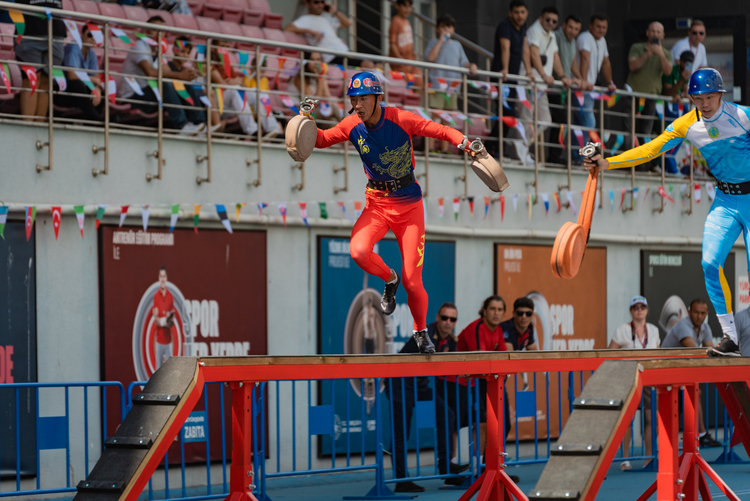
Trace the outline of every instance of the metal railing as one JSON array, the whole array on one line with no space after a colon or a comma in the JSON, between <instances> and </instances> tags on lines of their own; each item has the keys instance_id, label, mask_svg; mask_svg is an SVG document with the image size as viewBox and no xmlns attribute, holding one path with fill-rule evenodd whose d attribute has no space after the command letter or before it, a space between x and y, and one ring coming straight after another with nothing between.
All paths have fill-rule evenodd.
<instances>
[{"instance_id":1,"label":"metal railing","mask_svg":"<svg viewBox=\"0 0 750 501\"><path fill-rule=\"evenodd\" d=\"M225 107L221 110L225 119L253 117L258 126L254 136L256 149L255 158L246 158L247 167L257 164L257 172L249 187L262 186L263 146L283 143L280 136L272 137L262 128L263 112L281 123L296 113L295 102L285 85L287 81L298 81L299 97L312 94L308 81L317 85L317 98L324 100L333 111L327 118L316 112L321 127L333 127L346 108L345 88L352 71L347 65L324 67L304 56L314 47L281 42L190 30L83 13L53 10L47 28L58 17L101 24L104 36L102 81L106 84L112 78L122 78L121 85L127 85L125 78L137 77L152 83L142 89L152 86L161 97L156 114L135 122L127 106L142 105L141 99L108 98L107 91L102 94L103 122L93 123L77 117L55 116L54 106L49 106L47 120L48 140L36 143L37 149L48 148L48 166L37 165L38 172L52 169L54 164L53 141L55 127L104 128L104 144L93 145L92 153L104 152L102 169L93 169L93 176L109 173L109 144L111 134L135 134L150 138L156 133L156 150L145 151L146 157L157 159L155 171L146 175L147 181L161 179L164 163L163 141L166 136L205 143L205 154L197 155L196 164L206 163L205 175L195 178L198 185L212 180L212 144L232 143L243 136L211 130L218 120L218 99L227 92L245 94L239 109ZM582 143L584 134L610 140L609 153L651 138L655 135L630 133L654 117L639 116L637 100L659 100L664 111L658 121L663 128L673 120L666 97L620 90L610 97L605 88L596 88L590 93L575 89L566 90L559 81L543 90L541 82L530 78L480 70L472 76L467 69L418 61L402 60L376 55L315 49L320 52L344 58L369 59L385 64L405 64L418 68L424 85L412 80L414 76L384 71L386 101L457 128L467 135L483 137L506 166L531 169L526 157L513 159L509 147L520 142L533 147L533 177L527 184L538 196L540 171L549 168L566 169L568 182L558 186L558 192L571 189L571 174L577 167L572 136ZM117 70L123 55L135 52L131 48L112 46L111 37L115 29L159 30L153 43L157 47L179 35L194 37L193 46L202 50L187 58L172 58L206 70L200 79L182 84L206 96L206 100L191 105L186 101L164 102L165 86L174 101L173 84L180 80L164 77L160 63L156 76L129 75ZM646 175L665 186L668 179L676 184L685 184L706 176L696 172L697 158L693 147L689 145L683 158L686 177L666 177L666 161L662 158L660 175L630 171L630 202L622 205L623 212L635 208L636 176ZM206 133L199 137L180 137L164 124L163 111L205 113ZM468 156L431 152L430 140L425 140L423 148L424 171L420 175L425 195L429 190L429 165L431 157L462 164L465 173L457 178L465 183L464 197L468 196ZM213 83L211 77L212 63L218 63L257 85L254 90L245 86ZM537 100L563 96L562 104L550 104L551 108L566 115L564 120L539 121ZM598 109L586 112L596 114L596 127L585 127L579 120L581 106L573 101L592 97L598 99ZM530 137L513 136L520 130L508 125L515 120L507 110L527 106L533 108L532 118L519 121ZM334 187L334 191L346 191L348 187L348 150L346 144L336 148L344 154L333 173L344 171L344 187ZM35 90L47 97L52 105L57 94L85 98L89 96L54 90L54 79L50 77L48 88ZM10 9L33 15L46 13L44 8L0 2L0 9ZM429 96L443 94L449 107L431 109ZM546 128L563 132L557 142L545 139L539 131ZM51 76L54 70L71 70L50 61L45 65L22 64L45 69ZM457 80L430 78L440 71L451 71L462 76ZM259 89L264 71L269 80L281 83L268 90ZM39 118L3 112L0 108L0 119ZM690 204L685 213L692 213L692 189L681 192ZM236 43L240 48L223 47L214 52L217 41ZM630 104L629 109L609 105L623 97ZM323 83L335 87L334 92L320 96ZM545 151L560 153L556 162L547 161ZM458 107L450 105L453 93L460 98ZM21 65L21 61L3 60L0 64ZM50 46L63 41L45 38ZM682 102L682 110L690 110L690 103ZM11 86L11 92L25 92L19 87ZM663 197L656 211L664 210ZM216 57L232 61L227 65ZM295 189L305 189L302 181ZM607 176L624 175L608 172ZM284 111L279 103L287 103Z\"/></svg>"}]
</instances>

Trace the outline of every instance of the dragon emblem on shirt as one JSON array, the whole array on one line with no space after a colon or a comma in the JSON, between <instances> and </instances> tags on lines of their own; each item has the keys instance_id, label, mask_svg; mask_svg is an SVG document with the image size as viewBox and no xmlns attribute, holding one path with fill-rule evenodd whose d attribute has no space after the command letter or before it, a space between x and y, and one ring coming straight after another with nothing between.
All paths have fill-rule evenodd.
<instances>
[{"instance_id":1,"label":"dragon emblem on shirt","mask_svg":"<svg viewBox=\"0 0 750 501\"><path fill-rule=\"evenodd\" d=\"M386 147L385 152L379 155L379 160L384 166L374 163L371 167L378 173L390 176L397 179L408 175L411 169L411 150L409 142L405 142L403 145L393 150Z\"/></svg>"}]
</instances>

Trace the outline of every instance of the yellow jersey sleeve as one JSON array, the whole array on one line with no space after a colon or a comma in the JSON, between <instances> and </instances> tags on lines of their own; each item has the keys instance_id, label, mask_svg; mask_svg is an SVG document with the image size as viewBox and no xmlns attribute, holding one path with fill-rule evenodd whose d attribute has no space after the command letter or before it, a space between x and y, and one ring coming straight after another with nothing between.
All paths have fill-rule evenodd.
<instances>
[{"instance_id":1,"label":"yellow jersey sleeve","mask_svg":"<svg viewBox=\"0 0 750 501\"><path fill-rule=\"evenodd\" d=\"M670 124L663 133L651 141L642 145L624 152L608 159L609 163L609 169L623 168L636 166L646 162L656 157L680 144L687 135L688 130L692 124L699 120L699 113L696 109L680 117Z\"/></svg>"}]
</instances>

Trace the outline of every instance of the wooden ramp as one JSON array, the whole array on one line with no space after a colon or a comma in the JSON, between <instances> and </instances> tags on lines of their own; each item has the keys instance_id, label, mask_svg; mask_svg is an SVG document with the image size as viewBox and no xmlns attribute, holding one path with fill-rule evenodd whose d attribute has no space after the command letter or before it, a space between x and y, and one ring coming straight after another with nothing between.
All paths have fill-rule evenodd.
<instances>
[{"instance_id":1,"label":"wooden ramp","mask_svg":"<svg viewBox=\"0 0 750 501\"><path fill-rule=\"evenodd\" d=\"M606 472L622 440L623 428L620 423L630 421L640 402L641 388L639 381L639 364L635 361L605 361L589 380L579 398L574 401L574 409L556 444L550 449L551 456L535 488L528 493L529 500L577 500L585 497L592 487L596 493L602 480L598 478L597 472Z\"/></svg>"},{"instance_id":2,"label":"wooden ramp","mask_svg":"<svg viewBox=\"0 0 750 501\"><path fill-rule=\"evenodd\" d=\"M141 393L133 397L133 407L113 436L105 439L106 448L86 480L81 481L77 487L76 501L116 501L124 498L132 491L139 495L151 475L140 475L144 470L152 472L180 430L182 425L202 393L203 387L202 376L198 369L198 357L170 357L151 378Z\"/></svg>"}]
</instances>

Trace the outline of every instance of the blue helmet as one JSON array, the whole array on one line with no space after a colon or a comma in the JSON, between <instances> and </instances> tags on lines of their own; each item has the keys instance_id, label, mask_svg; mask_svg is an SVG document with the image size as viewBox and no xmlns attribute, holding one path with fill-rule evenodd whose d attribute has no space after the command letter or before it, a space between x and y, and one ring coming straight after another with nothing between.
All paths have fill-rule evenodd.
<instances>
[{"instance_id":1,"label":"blue helmet","mask_svg":"<svg viewBox=\"0 0 750 501\"><path fill-rule=\"evenodd\" d=\"M710 68L696 70L690 78L688 95L694 95L718 92L722 93L726 92L723 85L723 80L721 75L717 70Z\"/></svg>"},{"instance_id":2,"label":"blue helmet","mask_svg":"<svg viewBox=\"0 0 750 501\"><path fill-rule=\"evenodd\" d=\"M374 72L360 72L353 75L347 91L347 96L372 95L383 95L384 93L379 77Z\"/></svg>"}]
</instances>

